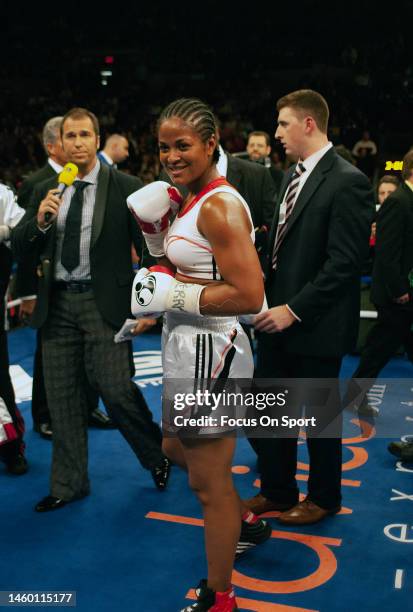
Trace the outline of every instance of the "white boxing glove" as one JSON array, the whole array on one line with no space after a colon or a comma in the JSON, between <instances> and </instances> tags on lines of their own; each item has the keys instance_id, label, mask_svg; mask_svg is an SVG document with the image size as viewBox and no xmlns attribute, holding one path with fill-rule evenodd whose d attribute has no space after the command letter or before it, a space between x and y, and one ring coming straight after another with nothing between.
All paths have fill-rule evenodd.
<instances>
[{"instance_id":1,"label":"white boxing glove","mask_svg":"<svg viewBox=\"0 0 413 612\"><path fill-rule=\"evenodd\" d=\"M171 312L186 312L192 314L200 315L199 301L204 285L184 283L175 280L173 272L168 268L161 266L154 266L149 269L141 268L136 275L133 283L131 301L131 312L135 318L150 317L157 317L166 311Z\"/></svg>"},{"instance_id":2,"label":"white boxing glove","mask_svg":"<svg viewBox=\"0 0 413 612\"><path fill-rule=\"evenodd\" d=\"M135 218L141 229L150 253L153 257L161 257L165 254L163 245L164 239L169 227L169 220L171 213L175 214L178 210L183 200L179 191L174 187L163 181L156 181L147 185L127 197L127 205Z\"/></svg>"}]
</instances>

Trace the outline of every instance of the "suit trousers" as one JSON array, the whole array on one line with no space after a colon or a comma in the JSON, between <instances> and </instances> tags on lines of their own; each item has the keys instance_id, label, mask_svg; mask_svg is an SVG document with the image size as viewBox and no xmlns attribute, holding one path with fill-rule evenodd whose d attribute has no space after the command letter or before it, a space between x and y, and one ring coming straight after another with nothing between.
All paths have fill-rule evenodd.
<instances>
[{"instance_id":1,"label":"suit trousers","mask_svg":"<svg viewBox=\"0 0 413 612\"><path fill-rule=\"evenodd\" d=\"M36 346L34 358L33 371L32 400L31 406L32 410L33 425L35 430L39 429L40 424L45 423L51 423L51 418L48 406L44 380L41 335L39 330L36 337ZM89 415L98 407L99 401L99 397L96 391L90 386L85 373L85 389L87 397Z\"/></svg>"},{"instance_id":2,"label":"suit trousers","mask_svg":"<svg viewBox=\"0 0 413 612\"><path fill-rule=\"evenodd\" d=\"M87 428L88 422L87 397L85 387L85 369L91 385L97 389L105 404L110 415L145 469L152 469L160 464L163 458L161 447L162 434L158 425L154 423L151 413L140 391L131 380L130 343L126 342L117 344L113 342L114 330L103 319L97 307L92 291L81 293L72 293L64 291L54 291L50 303L49 316L42 330L44 375L48 404L53 424L53 450L51 476L51 494L67 501L82 497L89 493Z\"/></svg>"},{"instance_id":3,"label":"suit trousers","mask_svg":"<svg viewBox=\"0 0 413 612\"><path fill-rule=\"evenodd\" d=\"M341 504L341 479L342 445L341 441L342 419L338 379L342 358L334 356L329 357L309 356L287 352L287 347L280 335L260 333L258 337L257 366L255 378L329 379L325 388L320 384L321 391L311 395L307 390L303 391L300 384L292 386L283 414L294 417L301 416L302 405L305 405L305 416L316 416L317 429L312 433L308 429L306 441L310 460L308 484L308 497L316 504L326 509L332 509ZM261 493L267 498L275 502L296 504L299 498L299 491L296 480L298 435L300 431L296 428L288 431L288 437L283 437L277 432L278 437L254 439L251 443L258 456L258 463L261 476Z\"/></svg>"},{"instance_id":4,"label":"suit trousers","mask_svg":"<svg viewBox=\"0 0 413 612\"><path fill-rule=\"evenodd\" d=\"M413 320L413 308L395 304L385 307L377 306L378 316L376 323L371 329L366 339L366 343L361 352L360 362L358 367L354 373L352 378L376 378L400 346L403 345L408 355L409 359L413 362L413 334L412 330Z\"/></svg>"},{"instance_id":5,"label":"suit trousers","mask_svg":"<svg viewBox=\"0 0 413 612\"><path fill-rule=\"evenodd\" d=\"M33 423L34 429L38 429L41 423L51 422L48 406L44 381L42 352L41 337L41 333L38 329L36 336L36 345L34 357L33 368L32 400L31 404Z\"/></svg>"}]
</instances>

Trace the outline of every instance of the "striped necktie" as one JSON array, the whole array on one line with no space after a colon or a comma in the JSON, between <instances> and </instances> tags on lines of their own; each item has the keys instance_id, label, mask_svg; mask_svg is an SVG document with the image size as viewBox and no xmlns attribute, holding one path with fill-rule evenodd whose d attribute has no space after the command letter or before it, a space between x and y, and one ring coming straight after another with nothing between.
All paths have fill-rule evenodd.
<instances>
[{"instance_id":1,"label":"striped necktie","mask_svg":"<svg viewBox=\"0 0 413 612\"><path fill-rule=\"evenodd\" d=\"M277 257L279 249L287 231L289 218L293 210L296 198L301 176L306 170L302 163L298 163L295 170L292 174L285 200L285 218L283 224L279 224L274 245L272 256L272 268L275 270L277 266Z\"/></svg>"}]
</instances>

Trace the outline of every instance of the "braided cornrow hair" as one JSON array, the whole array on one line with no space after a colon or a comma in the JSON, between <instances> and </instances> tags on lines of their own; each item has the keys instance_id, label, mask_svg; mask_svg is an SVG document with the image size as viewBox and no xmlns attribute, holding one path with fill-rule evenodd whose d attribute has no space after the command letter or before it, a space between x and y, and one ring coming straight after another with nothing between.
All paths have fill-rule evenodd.
<instances>
[{"instance_id":1,"label":"braided cornrow hair","mask_svg":"<svg viewBox=\"0 0 413 612\"><path fill-rule=\"evenodd\" d=\"M217 136L218 132L217 120L213 112L209 106L200 100L195 98L180 98L167 106L162 112L158 120L157 129L166 120L175 117L179 118L193 128L199 135L202 141L205 142L213 135ZM218 160L220 154L218 144L214 151L212 160L215 164Z\"/></svg>"}]
</instances>

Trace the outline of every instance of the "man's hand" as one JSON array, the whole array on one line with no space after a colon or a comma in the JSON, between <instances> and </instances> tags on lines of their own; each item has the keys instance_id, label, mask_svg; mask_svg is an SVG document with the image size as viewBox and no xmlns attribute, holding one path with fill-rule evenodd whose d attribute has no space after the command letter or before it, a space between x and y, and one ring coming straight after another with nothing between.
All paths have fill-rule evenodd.
<instances>
[{"instance_id":1,"label":"man's hand","mask_svg":"<svg viewBox=\"0 0 413 612\"><path fill-rule=\"evenodd\" d=\"M405 304L409 302L410 301L410 297L409 293L406 293L396 299L395 297L393 301L398 304Z\"/></svg>"},{"instance_id":2,"label":"man's hand","mask_svg":"<svg viewBox=\"0 0 413 612\"><path fill-rule=\"evenodd\" d=\"M296 320L289 310L285 305L270 308L270 309L263 313L256 315L254 322L255 328L259 331L269 333L274 333L281 332L291 326Z\"/></svg>"},{"instance_id":3,"label":"man's hand","mask_svg":"<svg viewBox=\"0 0 413 612\"><path fill-rule=\"evenodd\" d=\"M37 221L38 225L42 230L49 226L52 220L57 216L59 207L61 203L61 199L59 196L59 192L57 189L49 190L47 194L40 204L37 215ZM49 213L51 217L46 221L45 214Z\"/></svg>"},{"instance_id":4,"label":"man's hand","mask_svg":"<svg viewBox=\"0 0 413 612\"><path fill-rule=\"evenodd\" d=\"M131 330L131 334L135 336L145 332L156 324L157 319L155 318L142 318L137 321L135 327Z\"/></svg>"},{"instance_id":5,"label":"man's hand","mask_svg":"<svg viewBox=\"0 0 413 612\"><path fill-rule=\"evenodd\" d=\"M27 299L25 300L23 299L19 309L19 318L23 321L27 320L33 313L36 303L36 298L31 298L33 299Z\"/></svg>"}]
</instances>

